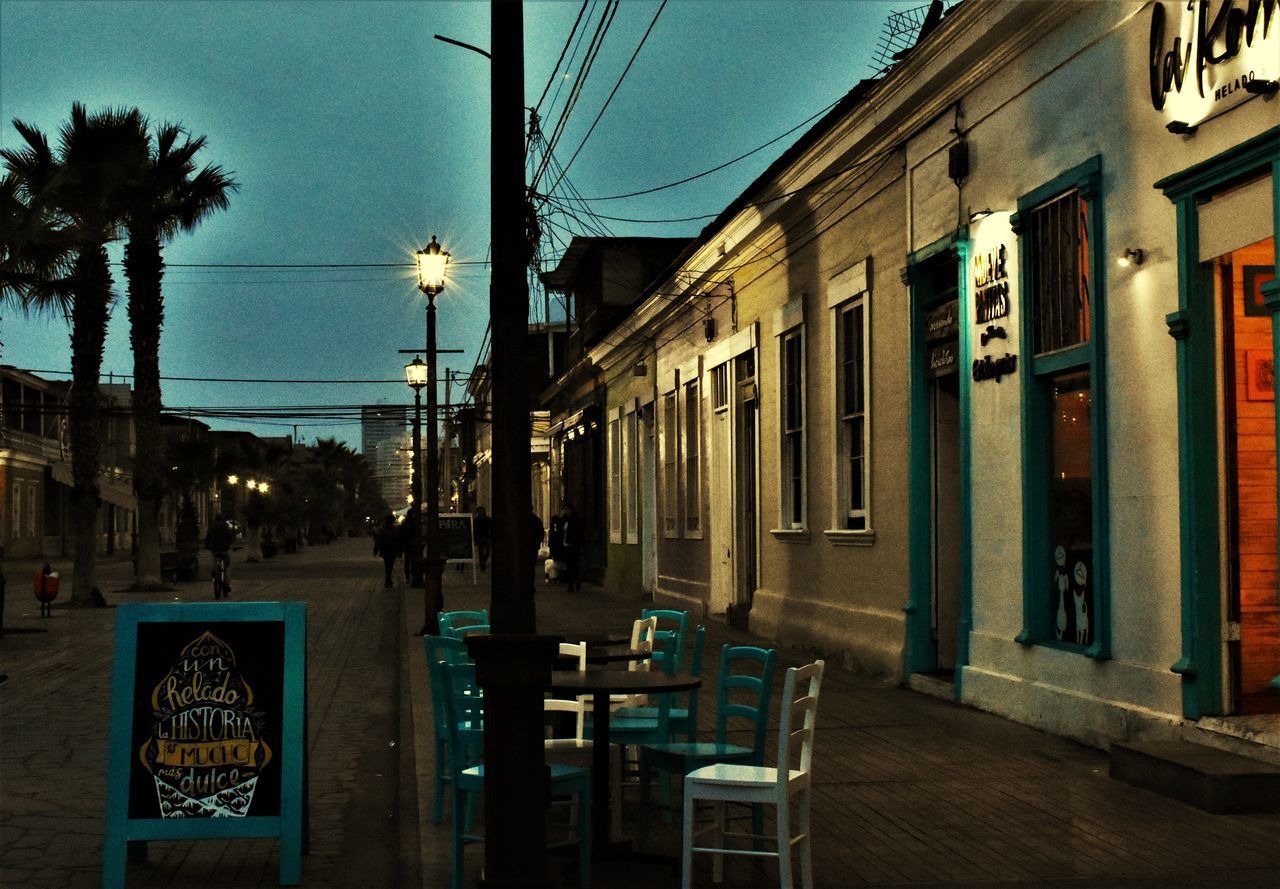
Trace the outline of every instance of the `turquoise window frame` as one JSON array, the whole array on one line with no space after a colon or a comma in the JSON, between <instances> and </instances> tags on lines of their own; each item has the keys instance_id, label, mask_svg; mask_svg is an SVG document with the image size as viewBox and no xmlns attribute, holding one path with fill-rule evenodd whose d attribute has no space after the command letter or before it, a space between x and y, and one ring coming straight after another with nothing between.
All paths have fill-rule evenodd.
<instances>
[{"instance_id":1,"label":"turquoise window frame","mask_svg":"<svg viewBox=\"0 0 1280 889\"><path fill-rule=\"evenodd\" d=\"M1021 393L1022 397L1023 626L1016 638L1017 643L1059 649L1101 660L1110 658L1110 546L1105 343L1106 241L1102 203L1102 156L1097 154L1020 197L1010 223L1018 239L1021 305L1020 330L1024 353ZM1050 434L1051 395L1049 381L1058 374L1072 370L1088 371L1091 391L1091 427L1093 563L1091 571L1094 595L1091 619L1093 636L1087 647L1054 638L1049 604L1051 536L1049 517L1048 452L1043 445ZM1034 276L1033 249L1022 232L1030 211L1053 198L1075 190L1086 201L1089 240L1088 271L1090 286L1090 339L1085 343L1037 356L1034 352Z\"/></svg>"},{"instance_id":2,"label":"turquoise window frame","mask_svg":"<svg viewBox=\"0 0 1280 889\"><path fill-rule=\"evenodd\" d=\"M1175 206L1178 249L1178 310L1165 317L1170 335L1175 339L1178 389L1181 610L1181 655L1169 670L1181 677L1183 714L1189 720L1226 711L1226 692L1221 650L1223 634L1221 570L1226 554L1221 551L1217 387L1217 334L1211 284L1205 281L1200 269L1198 200L1203 196L1270 170L1273 190L1273 235L1280 241L1280 127L1273 127L1229 150L1154 183ZM1277 261L1277 278L1263 287L1264 303L1272 313L1273 352L1280 356L1280 265ZM1280 413L1278 409L1276 435L1280 439ZM1271 684L1280 689L1280 675Z\"/></svg>"}]
</instances>

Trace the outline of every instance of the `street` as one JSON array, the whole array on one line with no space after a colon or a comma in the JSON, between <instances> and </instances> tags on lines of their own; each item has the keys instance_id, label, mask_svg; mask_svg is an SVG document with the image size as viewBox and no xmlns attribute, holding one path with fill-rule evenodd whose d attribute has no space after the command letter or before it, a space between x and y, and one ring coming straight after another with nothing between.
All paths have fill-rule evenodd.
<instances>
[{"instance_id":1,"label":"street","mask_svg":"<svg viewBox=\"0 0 1280 889\"><path fill-rule=\"evenodd\" d=\"M814 869L817 886L1187 887L1280 885L1280 815L1214 816L1110 780L1105 753L943 700L872 681L829 663L820 704L815 758ZM411 634L422 620L422 597L417 590L382 589L380 564L364 539L352 539L251 565L234 562L234 599L306 600L308 607L311 851L303 860L303 887L438 887L447 884L449 824L434 825L418 804L432 778L429 700L421 642ZM41 620L17 565L11 562L0 670L10 676L0 693L0 885L32 887L97 887L100 877L113 611L55 606L52 619ZM259 840L151 842L149 864L129 866L127 886L239 887L276 886L276 843ZM644 606L640 599L608 594L589 586L573 594L539 583L539 628L549 632L623 626ZM181 584L168 597L117 592L128 582L128 561L106 565L101 573L109 602L210 599L206 582ZM596 887L678 886L672 867L597 869ZM712 728L714 665L721 644L752 638L719 623L709 623L701 730ZM473 588L470 572L445 571L447 609L487 606L487 575ZM776 886L775 868L728 861L726 886ZM561 885L572 885L573 858L553 857L548 872ZM657 848L675 854L676 824L654 829ZM474 845L466 850L469 880L479 873L484 852ZM801 652L781 651L777 682L785 668L806 661ZM709 862L699 861L694 885L710 885Z\"/></svg>"}]
</instances>

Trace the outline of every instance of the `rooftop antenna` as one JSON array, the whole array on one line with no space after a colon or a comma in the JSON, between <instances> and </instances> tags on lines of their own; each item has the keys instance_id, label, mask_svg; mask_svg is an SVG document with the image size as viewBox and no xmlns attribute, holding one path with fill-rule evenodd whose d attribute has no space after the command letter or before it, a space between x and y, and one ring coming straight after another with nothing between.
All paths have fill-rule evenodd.
<instances>
[{"instance_id":1,"label":"rooftop antenna","mask_svg":"<svg viewBox=\"0 0 1280 889\"><path fill-rule=\"evenodd\" d=\"M874 75L882 74L902 58L923 38L935 28L954 0L933 0L933 2L890 13L885 22L870 66Z\"/></svg>"}]
</instances>

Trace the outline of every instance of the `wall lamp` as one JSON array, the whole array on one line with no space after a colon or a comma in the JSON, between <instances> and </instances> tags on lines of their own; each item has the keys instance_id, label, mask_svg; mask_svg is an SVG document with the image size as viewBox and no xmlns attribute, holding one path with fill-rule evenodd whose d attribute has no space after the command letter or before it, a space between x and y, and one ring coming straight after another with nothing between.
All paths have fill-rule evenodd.
<instances>
[{"instance_id":1,"label":"wall lamp","mask_svg":"<svg viewBox=\"0 0 1280 889\"><path fill-rule=\"evenodd\" d=\"M995 212L990 208L986 208L971 212L969 218L970 223L976 222L990 216Z\"/></svg>"},{"instance_id":2,"label":"wall lamp","mask_svg":"<svg viewBox=\"0 0 1280 889\"><path fill-rule=\"evenodd\" d=\"M1145 253L1143 249L1139 248L1127 248L1121 256L1117 258L1117 263L1122 267L1127 267L1131 265L1142 265L1145 259Z\"/></svg>"},{"instance_id":3,"label":"wall lamp","mask_svg":"<svg viewBox=\"0 0 1280 889\"><path fill-rule=\"evenodd\" d=\"M1171 133L1179 135L1192 135L1196 132L1197 127L1186 122L1174 120L1166 125L1166 129Z\"/></svg>"},{"instance_id":4,"label":"wall lamp","mask_svg":"<svg viewBox=\"0 0 1280 889\"><path fill-rule=\"evenodd\" d=\"M1258 78L1252 78L1244 82L1243 86L1246 91L1252 94L1259 95L1268 95L1277 93L1280 89L1280 81L1274 80L1266 80Z\"/></svg>"}]
</instances>

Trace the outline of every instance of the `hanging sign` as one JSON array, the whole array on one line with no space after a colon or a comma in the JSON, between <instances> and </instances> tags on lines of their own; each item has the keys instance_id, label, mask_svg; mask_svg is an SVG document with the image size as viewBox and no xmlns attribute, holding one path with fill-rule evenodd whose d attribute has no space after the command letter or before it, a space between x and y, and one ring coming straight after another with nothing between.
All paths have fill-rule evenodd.
<instances>
[{"instance_id":1,"label":"hanging sign","mask_svg":"<svg viewBox=\"0 0 1280 889\"><path fill-rule=\"evenodd\" d=\"M975 323L981 325L1009 316L1009 284L1007 268L1008 251L1005 244L1001 244L991 252L975 254L973 258L973 283L975 298Z\"/></svg>"},{"instance_id":2,"label":"hanging sign","mask_svg":"<svg viewBox=\"0 0 1280 889\"><path fill-rule=\"evenodd\" d=\"M103 887L123 886L126 844L149 840L279 836L281 885L297 885L304 834L304 785L305 603L250 602L209 604L125 604L117 609L103 873Z\"/></svg>"},{"instance_id":3,"label":"hanging sign","mask_svg":"<svg viewBox=\"0 0 1280 889\"><path fill-rule=\"evenodd\" d=\"M958 301L953 299L927 312L925 318L925 337L927 345L925 353L925 376L927 380L958 372L958 352L959 318Z\"/></svg>"},{"instance_id":4,"label":"hanging sign","mask_svg":"<svg viewBox=\"0 0 1280 889\"><path fill-rule=\"evenodd\" d=\"M1186 132L1208 118L1244 102L1258 92L1274 91L1280 68L1280 0L1182 0L1171 5L1175 12L1168 14L1165 3L1157 2L1152 7L1148 64L1150 97L1154 110L1162 112L1172 132Z\"/></svg>"}]
</instances>

